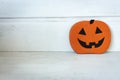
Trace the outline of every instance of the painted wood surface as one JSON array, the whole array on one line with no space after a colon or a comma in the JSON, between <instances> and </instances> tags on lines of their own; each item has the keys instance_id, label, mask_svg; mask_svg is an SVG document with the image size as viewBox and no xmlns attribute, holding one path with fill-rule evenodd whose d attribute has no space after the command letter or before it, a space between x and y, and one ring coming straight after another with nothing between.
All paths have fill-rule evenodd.
<instances>
[{"instance_id":1,"label":"painted wood surface","mask_svg":"<svg viewBox=\"0 0 120 80\"><path fill-rule=\"evenodd\" d=\"M59 0L61 1L55 0L1 0L0 3L0 51L72 51L72 50L69 43L69 31L72 25L77 22L83 20L89 20L93 19L105 21L110 27L112 34L112 43L110 48L109 51L119 51L120 49L119 44L120 46L120 36L119 38L120 30L120 26L119 28L120 22L120 1L116 0L117 1L109 0Z\"/></svg>"},{"instance_id":2,"label":"painted wood surface","mask_svg":"<svg viewBox=\"0 0 120 80\"><path fill-rule=\"evenodd\" d=\"M99 55L90 54L92 55L78 55L72 52L0 52L0 80L120 80L120 75L119 77L120 71L120 54L119 54L120 52L112 52L112 51L105 54Z\"/></svg>"},{"instance_id":3,"label":"painted wood surface","mask_svg":"<svg viewBox=\"0 0 120 80\"><path fill-rule=\"evenodd\" d=\"M94 19L101 20L107 23L109 26L111 30L112 34L112 41L111 46L109 49L109 51L119 51L120 49L119 44L120 46L120 36L119 38L120 30L120 26L119 28L120 22L120 17L84 17L80 17L76 18L53 18L45 19L47 18L31 19L0 19L0 51L72 51L72 50L69 43L69 33L70 29L74 23L79 21L82 20L87 20Z\"/></svg>"},{"instance_id":4,"label":"painted wood surface","mask_svg":"<svg viewBox=\"0 0 120 80\"><path fill-rule=\"evenodd\" d=\"M58 17L75 16L120 16L120 1L118 0L0 0L0 17L44 17L49 16L49 17L53 16L56 17L60 16Z\"/></svg>"}]
</instances>

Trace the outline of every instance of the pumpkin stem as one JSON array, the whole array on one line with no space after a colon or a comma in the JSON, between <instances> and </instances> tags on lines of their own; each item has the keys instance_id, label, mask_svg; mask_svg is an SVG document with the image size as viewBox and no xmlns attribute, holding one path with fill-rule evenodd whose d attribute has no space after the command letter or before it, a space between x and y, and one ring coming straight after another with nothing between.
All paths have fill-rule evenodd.
<instances>
[{"instance_id":1,"label":"pumpkin stem","mask_svg":"<svg viewBox=\"0 0 120 80\"><path fill-rule=\"evenodd\" d=\"M90 24L93 24L94 22L93 18L91 21L90 19Z\"/></svg>"}]
</instances>

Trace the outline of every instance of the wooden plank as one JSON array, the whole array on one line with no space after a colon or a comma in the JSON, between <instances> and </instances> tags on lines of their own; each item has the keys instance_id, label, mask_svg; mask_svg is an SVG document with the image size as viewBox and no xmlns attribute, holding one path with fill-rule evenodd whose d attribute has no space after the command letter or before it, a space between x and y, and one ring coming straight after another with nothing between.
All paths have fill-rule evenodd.
<instances>
[{"instance_id":1,"label":"wooden plank","mask_svg":"<svg viewBox=\"0 0 120 80\"><path fill-rule=\"evenodd\" d=\"M52 17L50 16L59 17L57 16L61 17L66 16L64 17L69 16L120 16L120 7L119 9L120 5L119 6L120 2L119 0L116 1L112 0L58 0L60 1L56 0L0 0L0 17L47 17L45 16Z\"/></svg>"},{"instance_id":2,"label":"wooden plank","mask_svg":"<svg viewBox=\"0 0 120 80\"><path fill-rule=\"evenodd\" d=\"M76 55L75 53L71 52L0 52L0 80L120 80L120 75L119 77L120 71L120 54L119 54L120 52L110 52L105 54L99 55L93 55L95 54L89 55Z\"/></svg>"},{"instance_id":3,"label":"wooden plank","mask_svg":"<svg viewBox=\"0 0 120 80\"><path fill-rule=\"evenodd\" d=\"M120 51L120 46L119 48L120 42L120 36L119 38L120 30L120 26L119 28L120 22L120 17L80 17L76 18L43 18L25 19L0 19L0 51L72 51L72 50L69 43L69 31L71 27L74 23L79 21L82 20L89 20L91 19L102 20L108 24L111 30L112 34L112 41L111 46L109 49L109 51Z\"/></svg>"}]
</instances>

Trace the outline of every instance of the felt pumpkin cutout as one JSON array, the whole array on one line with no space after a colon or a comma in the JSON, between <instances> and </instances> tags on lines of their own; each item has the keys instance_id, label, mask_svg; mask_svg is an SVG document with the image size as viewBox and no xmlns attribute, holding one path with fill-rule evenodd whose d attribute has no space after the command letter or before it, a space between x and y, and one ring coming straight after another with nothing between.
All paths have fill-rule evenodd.
<instances>
[{"instance_id":1,"label":"felt pumpkin cutout","mask_svg":"<svg viewBox=\"0 0 120 80\"><path fill-rule=\"evenodd\" d=\"M91 20L89 21L81 21L73 25L73 27L71 28L69 37L71 46L75 52L79 53L77 54L84 53L90 53L99 54L105 52L109 47L111 40L111 33L109 28L107 24L101 21L97 20Z\"/></svg>"}]
</instances>

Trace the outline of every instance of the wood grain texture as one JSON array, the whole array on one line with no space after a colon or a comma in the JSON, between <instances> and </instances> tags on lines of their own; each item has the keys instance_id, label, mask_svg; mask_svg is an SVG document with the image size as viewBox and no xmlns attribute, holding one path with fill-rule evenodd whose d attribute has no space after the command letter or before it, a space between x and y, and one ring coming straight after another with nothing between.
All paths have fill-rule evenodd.
<instances>
[{"instance_id":1,"label":"wood grain texture","mask_svg":"<svg viewBox=\"0 0 120 80\"><path fill-rule=\"evenodd\" d=\"M49 16L49 17L53 16L56 17L60 16L58 17L75 16L120 16L120 7L119 9L120 5L119 6L120 2L119 0L0 0L0 17L44 17Z\"/></svg>"},{"instance_id":2,"label":"wood grain texture","mask_svg":"<svg viewBox=\"0 0 120 80\"><path fill-rule=\"evenodd\" d=\"M82 20L88 20L92 19L101 20L105 21L110 27L112 34L112 43L110 48L109 51L119 51L120 49L119 44L120 46L120 38L118 37L120 33L120 27L119 29L120 21L120 1L116 0L67 0L18 0L0 0L0 47L0 51L72 51L72 50L69 43L69 31L71 27L74 23L79 21Z\"/></svg>"},{"instance_id":3,"label":"wood grain texture","mask_svg":"<svg viewBox=\"0 0 120 80\"><path fill-rule=\"evenodd\" d=\"M79 55L72 52L0 52L0 80L119 80L120 78L119 73L120 75L120 62L119 64L120 58L120 52L109 52L105 54L99 55L89 54L91 55Z\"/></svg>"},{"instance_id":4,"label":"wood grain texture","mask_svg":"<svg viewBox=\"0 0 120 80\"><path fill-rule=\"evenodd\" d=\"M112 41L111 46L109 49L109 51L119 51L120 49L119 44L120 46L120 36L119 38L120 30L120 26L119 28L120 22L120 17L79 17L73 18L69 17L71 18L31 18L33 19L29 18L9 19L0 19L0 51L72 51L71 46L70 48L69 37L69 33L70 29L74 23L75 23L82 20L91 20L89 19L101 20L107 23L109 26L111 30L112 36Z\"/></svg>"},{"instance_id":5,"label":"wood grain texture","mask_svg":"<svg viewBox=\"0 0 120 80\"><path fill-rule=\"evenodd\" d=\"M120 51L120 36L119 38L120 30L120 26L119 28L120 22L120 1L118 0L0 0L0 76L0 80L120 80L120 75L119 77L120 71L120 62L119 64L120 58ZM70 46L69 41L69 31L72 25L77 22L81 20L90 20L92 19L101 20L107 23L109 26L111 30L112 34L112 42L108 52L104 54L98 55L93 54L83 55L79 55L74 53ZM2 51L8 51L6 52L1 52ZM19 52L15 52L16 51L21 51ZM29 52L24 52L24 51L28 51ZM49 52L44 52L44 51L48 51ZM10 52L10 51L14 51L14 52Z\"/></svg>"}]
</instances>

